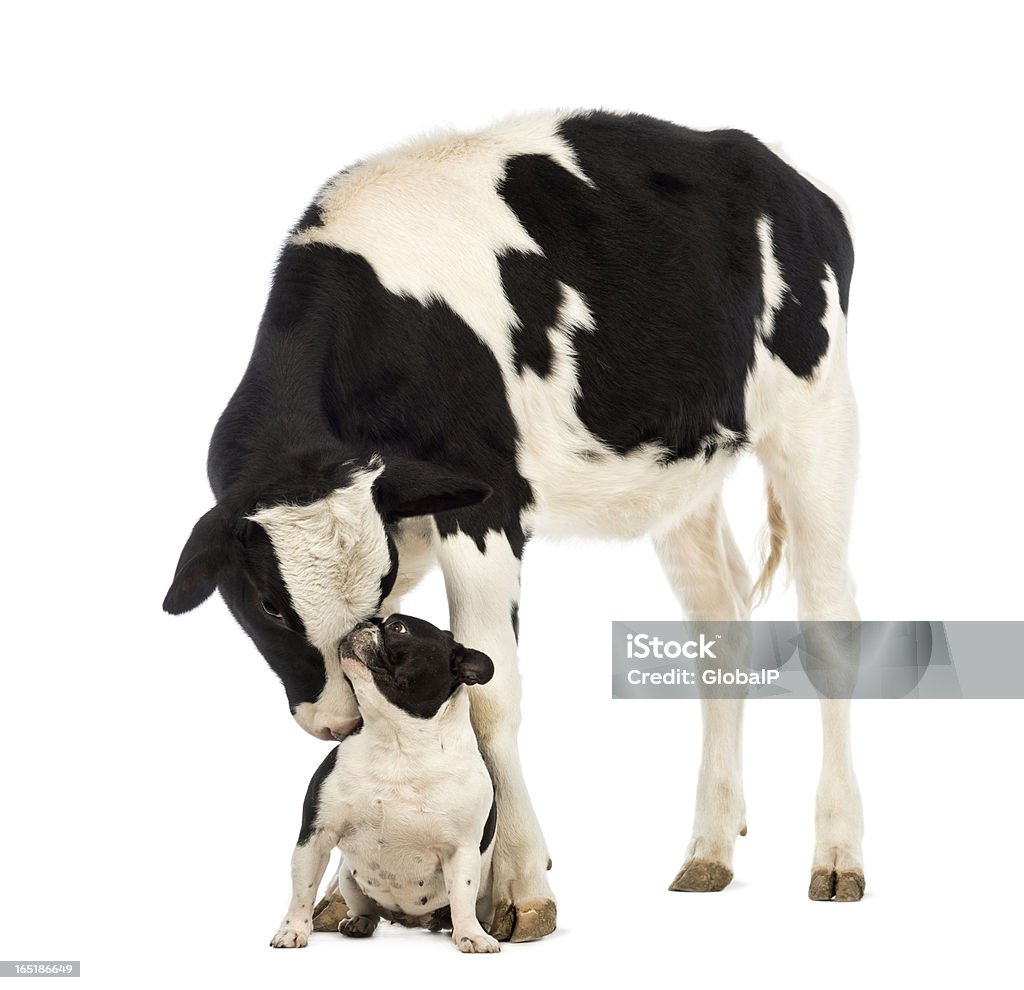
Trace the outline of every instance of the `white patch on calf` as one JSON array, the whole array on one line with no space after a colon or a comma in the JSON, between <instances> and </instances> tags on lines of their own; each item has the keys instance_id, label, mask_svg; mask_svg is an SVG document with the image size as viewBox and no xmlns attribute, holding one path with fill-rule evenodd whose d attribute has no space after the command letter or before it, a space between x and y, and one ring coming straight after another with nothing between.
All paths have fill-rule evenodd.
<instances>
[{"instance_id":1,"label":"white patch on calf","mask_svg":"<svg viewBox=\"0 0 1024 990\"><path fill-rule=\"evenodd\" d=\"M772 222L767 216L761 216L757 222L757 233L760 249L762 269L762 288L764 303L762 315L755 322L758 337L764 341L770 340L774 333L775 315L781 307L786 294L789 290L774 252L772 233Z\"/></svg>"},{"instance_id":2,"label":"white patch on calf","mask_svg":"<svg viewBox=\"0 0 1024 990\"><path fill-rule=\"evenodd\" d=\"M309 505L279 505L257 511L247 518L263 527L269 535L295 611L304 623L307 639L329 659L334 659L339 641L359 622L376 612L383 577L391 567L385 531L370 490L382 467L357 472L350 484Z\"/></svg>"}]
</instances>

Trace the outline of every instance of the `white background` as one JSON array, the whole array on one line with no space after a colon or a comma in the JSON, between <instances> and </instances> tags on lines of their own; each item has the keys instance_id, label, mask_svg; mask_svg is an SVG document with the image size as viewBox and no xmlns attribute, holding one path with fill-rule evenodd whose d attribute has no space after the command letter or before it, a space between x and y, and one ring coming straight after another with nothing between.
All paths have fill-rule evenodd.
<instances>
[{"instance_id":1,"label":"white background","mask_svg":"<svg viewBox=\"0 0 1024 990\"><path fill-rule=\"evenodd\" d=\"M609 620L674 618L677 610L648 545L532 544L525 566L522 617L526 770L554 859L560 931L540 944L506 947L499 957L461 958L443 937L390 929L364 944L321 934L301 953L267 948L288 899L288 861L308 777L327 749L293 725L275 679L218 600L179 620L162 615L159 605L192 521L209 506L204 451L213 424L245 366L280 241L325 177L364 155L437 124L476 126L512 110L584 105L639 110L697 127L738 126L784 145L791 159L841 192L854 218L858 254L849 319L850 353L861 406L863 455L852 551L865 618L1021 619L1020 417L1022 349L1019 34L1003 15L1010 5L794 5L506 2L499 4L20 5L6 14L3 35L3 551L6 614L0 724L0 958L81 958L88 986L272 985L509 986L582 978L729 986L783 980L791 985L988 983L1014 970L1020 903L1020 702L861 702L855 709L855 750L866 810L868 897L858 905L815 904L806 899L819 742L816 706L799 702L750 705L745 756L749 835L738 843L735 883L720 895L667 894L688 836L700 736L696 704L609 700ZM753 554L764 511L758 469L747 462L732 477L726 499L741 545ZM441 623L447 618L436 574L406 606ZM792 593L776 595L761 616L792 617Z\"/></svg>"}]
</instances>

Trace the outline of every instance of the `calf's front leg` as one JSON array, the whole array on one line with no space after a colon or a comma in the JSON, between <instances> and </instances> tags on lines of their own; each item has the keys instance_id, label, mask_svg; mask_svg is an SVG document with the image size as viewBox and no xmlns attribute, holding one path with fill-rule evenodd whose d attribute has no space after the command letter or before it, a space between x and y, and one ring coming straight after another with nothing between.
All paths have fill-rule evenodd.
<instances>
[{"instance_id":1,"label":"calf's front leg","mask_svg":"<svg viewBox=\"0 0 1024 990\"><path fill-rule=\"evenodd\" d=\"M498 940L531 941L551 933L556 928L556 903L545 874L550 864L546 844L525 785L519 756L517 738L521 719L520 708L521 689L518 669L515 621L518 613L520 562L505 535L489 531L482 551L472 537L458 531L439 540L439 556L448 594L451 627L456 638L465 645L489 654L496 670L490 683L470 688L471 716L481 751L495 785L497 809L497 824L492 862L492 899L495 909L490 931Z\"/></svg>"}]
</instances>

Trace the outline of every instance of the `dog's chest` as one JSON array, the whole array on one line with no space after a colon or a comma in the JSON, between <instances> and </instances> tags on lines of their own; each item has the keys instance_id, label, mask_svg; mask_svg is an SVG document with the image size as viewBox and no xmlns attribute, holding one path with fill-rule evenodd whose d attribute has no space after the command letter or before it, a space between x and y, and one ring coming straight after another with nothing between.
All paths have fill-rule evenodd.
<instances>
[{"instance_id":1,"label":"dog's chest","mask_svg":"<svg viewBox=\"0 0 1024 990\"><path fill-rule=\"evenodd\" d=\"M480 830L492 801L491 781L478 753L438 752L437 758L418 758L408 762L382 757L382 753L359 753L363 746L353 748L340 759L336 775L339 786L334 792L330 817L336 824L339 847L347 867L361 890L387 912L412 918L426 916L449 904L441 862L457 847L480 842Z\"/></svg>"},{"instance_id":2,"label":"dog's chest","mask_svg":"<svg viewBox=\"0 0 1024 990\"><path fill-rule=\"evenodd\" d=\"M427 913L447 903L441 860L443 849L450 844L450 830L446 827L444 806L430 800L430 789L422 786L398 786L382 783L345 801L339 835L338 846L355 881L365 894L385 908L410 913Z\"/></svg>"}]
</instances>

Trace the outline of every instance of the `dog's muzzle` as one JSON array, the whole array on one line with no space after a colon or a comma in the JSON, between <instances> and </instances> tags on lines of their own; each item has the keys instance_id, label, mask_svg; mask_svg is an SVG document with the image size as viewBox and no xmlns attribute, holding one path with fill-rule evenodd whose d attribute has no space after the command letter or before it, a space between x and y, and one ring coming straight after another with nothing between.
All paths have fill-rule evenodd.
<instances>
[{"instance_id":1,"label":"dog's muzzle","mask_svg":"<svg viewBox=\"0 0 1024 990\"><path fill-rule=\"evenodd\" d=\"M356 659L365 665L371 665L379 654L380 620L376 622L370 621L363 622L356 626L351 633L342 640L340 646L340 659Z\"/></svg>"}]
</instances>

